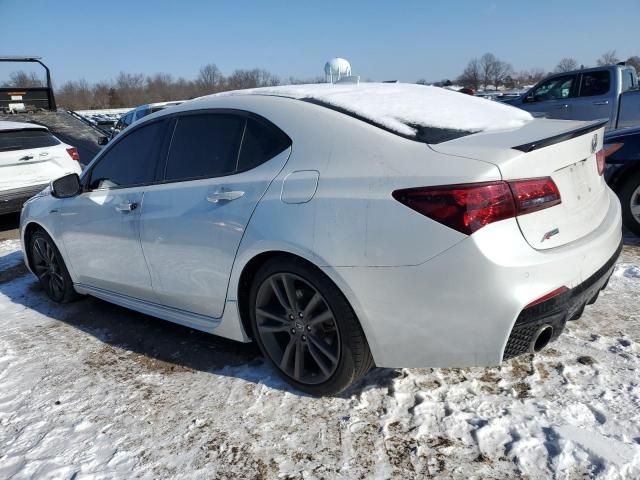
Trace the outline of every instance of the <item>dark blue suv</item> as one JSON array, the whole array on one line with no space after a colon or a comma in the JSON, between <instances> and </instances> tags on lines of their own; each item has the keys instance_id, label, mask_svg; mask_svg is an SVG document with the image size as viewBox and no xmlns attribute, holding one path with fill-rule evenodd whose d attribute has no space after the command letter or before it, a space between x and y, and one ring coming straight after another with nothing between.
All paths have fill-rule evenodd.
<instances>
[{"instance_id":1,"label":"dark blue suv","mask_svg":"<svg viewBox=\"0 0 640 480\"><path fill-rule=\"evenodd\" d=\"M640 127L634 127L610 131L605 135L604 142L606 158L605 179L612 189L617 193L622 205L622 214L624 225L636 235L640 235Z\"/></svg>"}]
</instances>

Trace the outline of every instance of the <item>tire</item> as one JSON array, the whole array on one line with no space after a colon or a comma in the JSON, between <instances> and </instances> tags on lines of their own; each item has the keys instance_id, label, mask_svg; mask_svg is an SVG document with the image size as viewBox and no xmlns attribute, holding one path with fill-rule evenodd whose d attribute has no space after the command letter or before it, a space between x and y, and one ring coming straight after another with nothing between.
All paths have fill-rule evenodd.
<instances>
[{"instance_id":1,"label":"tire","mask_svg":"<svg viewBox=\"0 0 640 480\"><path fill-rule=\"evenodd\" d=\"M29 248L29 256L32 268L38 279L40 284L51 300L60 303L68 303L80 297L73 287L73 283L61 254L57 247L49 235L42 230L38 230L31 236Z\"/></svg>"},{"instance_id":2,"label":"tire","mask_svg":"<svg viewBox=\"0 0 640 480\"><path fill-rule=\"evenodd\" d=\"M258 270L251 285L249 310L253 336L264 356L282 378L299 390L317 396L334 395L344 390L366 374L373 367L373 359L363 331L348 301L332 281L320 271L301 260L287 257L277 257L269 260Z\"/></svg>"},{"instance_id":3,"label":"tire","mask_svg":"<svg viewBox=\"0 0 640 480\"><path fill-rule=\"evenodd\" d=\"M619 197L621 202L623 223L628 230L640 236L640 212L635 217L631 210L632 204L640 206L640 172L636 172L628 179L627 179L619 190Z\"/></svg>"}]
</instances>

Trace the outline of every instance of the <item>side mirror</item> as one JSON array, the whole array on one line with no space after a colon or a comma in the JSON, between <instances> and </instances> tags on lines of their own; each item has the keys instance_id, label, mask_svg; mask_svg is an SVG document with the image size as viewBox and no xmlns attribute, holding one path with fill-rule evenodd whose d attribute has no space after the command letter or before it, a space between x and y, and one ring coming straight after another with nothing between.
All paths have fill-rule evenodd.
<instances>
[{"instance_id":1,"label":"side mirror","mask_svg":"<svg viewBox=\"0 0 640 480\"><path fill-rule=\"evenodd\" d=\"M109 138L105 136L100 136L97 141L98 145L103 146L108 144L109 140Z\"/></svg>"},{"instance_id":2,"label":"side mirror","mask_svg":"<svg viewBox=\"0 0 640 480\"><path fill-rule=\"evenodd\" d=\"M535 101L535 97L532 92L524 98L524 102L527 103L531 103Z\"/></svg>"},{"instance_id":3,"label":"side mirror","mask_svg":"<svg viewBox=\"0 0 640 480\"><path fill-rule=\"evenodd\" d=\"M75 173L72 173L52 181L50 185L52 197L61 198L66 198L73 197L79 194L81 190L81 185L79 176Z\"/></svg>"}]
</instances>

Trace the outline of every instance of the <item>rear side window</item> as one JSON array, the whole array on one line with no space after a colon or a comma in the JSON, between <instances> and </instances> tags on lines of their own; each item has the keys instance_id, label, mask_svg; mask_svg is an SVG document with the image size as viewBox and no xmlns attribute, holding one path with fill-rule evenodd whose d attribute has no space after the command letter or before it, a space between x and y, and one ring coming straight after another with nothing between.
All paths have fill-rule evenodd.
<instances>
[{"instance_id":1,"label":"rear side window","mask_svg":"<svg viewBox=\"0 0 640 480\"><path fill-rule=\"evenodd\" d=\"M155 178L161 131L163 122L154 122L135 130L123 138L117 137L116 144L104 154L92 170L90 185L90 189L107 189L128 187L152 183Z\"/></svg>"},{"instance_id":2,"label":"rear side window","mask_svg":"<svg viewBox=\"0 0 640 480\"><path fill-rule=\"evenodd\" d=\"M150 114L151 112L151 110L147 107L148 108L144 108L137 111L135 120L138 120Z\"/></svg>"},{"instance_id":3,"label":"rear side window","mask_svg":"<svg viewBox=\"0 0 640 480\"><path fill-rule=\"evenodd\" d=\"M268 124L249 117L247 121L238 162L237 171L243 171L248 170L261 164L276 156L290 146L291 142L288 136L274 126Z\"/></svg>"},{"instance_id":4,"label":"rear side window","mask_svg":"<svg viewBox=\"0 0 640 480\"><path fill-rule=\"evenodd\" d=\"M174 181L221 176L233 173L236 169L240 144L245 122L243 117L225 114L198 114L179 117L174 131L165 171L165 180Z\"/></svg>"},{"instance_id":5,"label":"rear side window","mask_svg":"<svg viewBox=\"0 0 640 480\"><path fill-rule=\"evenodd\" d=\"M592 96L603 95L609 92L610 86L610 73L607 69L606 70L598 71L583 73L582 77L580 92L580 96Z\"/></svg>"},{"instance_id":6,"label":"rear side window","mask_svg":"<svg viewBox=\"0 0 640 480\"><path fill-rule=\"evenodd\" d=\"M623 91L627 91L635 89L637 85L636 84L634 76L632 70L628 69L622 71L622 89Z\"/></svg>"},{"instance_id":7,"label":"rear side window","mask_svg":"<svg viewBox=\"0 0 640 480\"><path fill-rule=\"evenodd\" d=\"M9 151L48 147L49 147L61 144L56 138L47 131L41 130L23 130L21 131L0 131L0 151L4 152Z\"/></svg>"}]
</instances>

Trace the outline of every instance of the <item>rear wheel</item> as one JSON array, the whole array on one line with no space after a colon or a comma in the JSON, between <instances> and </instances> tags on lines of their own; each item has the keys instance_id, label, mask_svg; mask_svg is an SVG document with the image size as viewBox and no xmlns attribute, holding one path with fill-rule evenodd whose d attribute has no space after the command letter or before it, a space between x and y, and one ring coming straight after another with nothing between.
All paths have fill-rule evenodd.
<instances>
[{"instance_id":1,"label":"rear wheel","mask_svg":"<svg viewBox=\"0 0 640 480\"><path fill-rule=\"evenodd\" d=\"M73 288L73 284L65 264L59 251L50 237L44 231L40 230L34 233L31 237L30 244L30 255L33 270L39 280L40 284L50 298L54 301L60 303L67 303L79 297Z\"/></svg>"},{"instance_id":2,"label":"rear wheel","mask_svg":"<svg viewBox=\"0 0 640 480\"><path fill-rule=\"evenodd\" d=\"M622 216L625 227L637 235L640 235L640 172L635 172L622 186L619 192L619 196L622 208Z\"/></svg>"},{"instance_id":3,"label":"rear wheel","mask_svg":"<svg viewBox=\"0 0 640 480\"><path fill-rule=\"evenodd\" d=\"M339 393L365 374L372 367L373 361L364 334L353 311L340 291L323 273L301 261L290 258L275 258L266 263L256 274L251 290L250 303L251 322L255 338L264 355L284 379L298 389L316 395L330 395Z\"/></svg>"}]
</instances>

